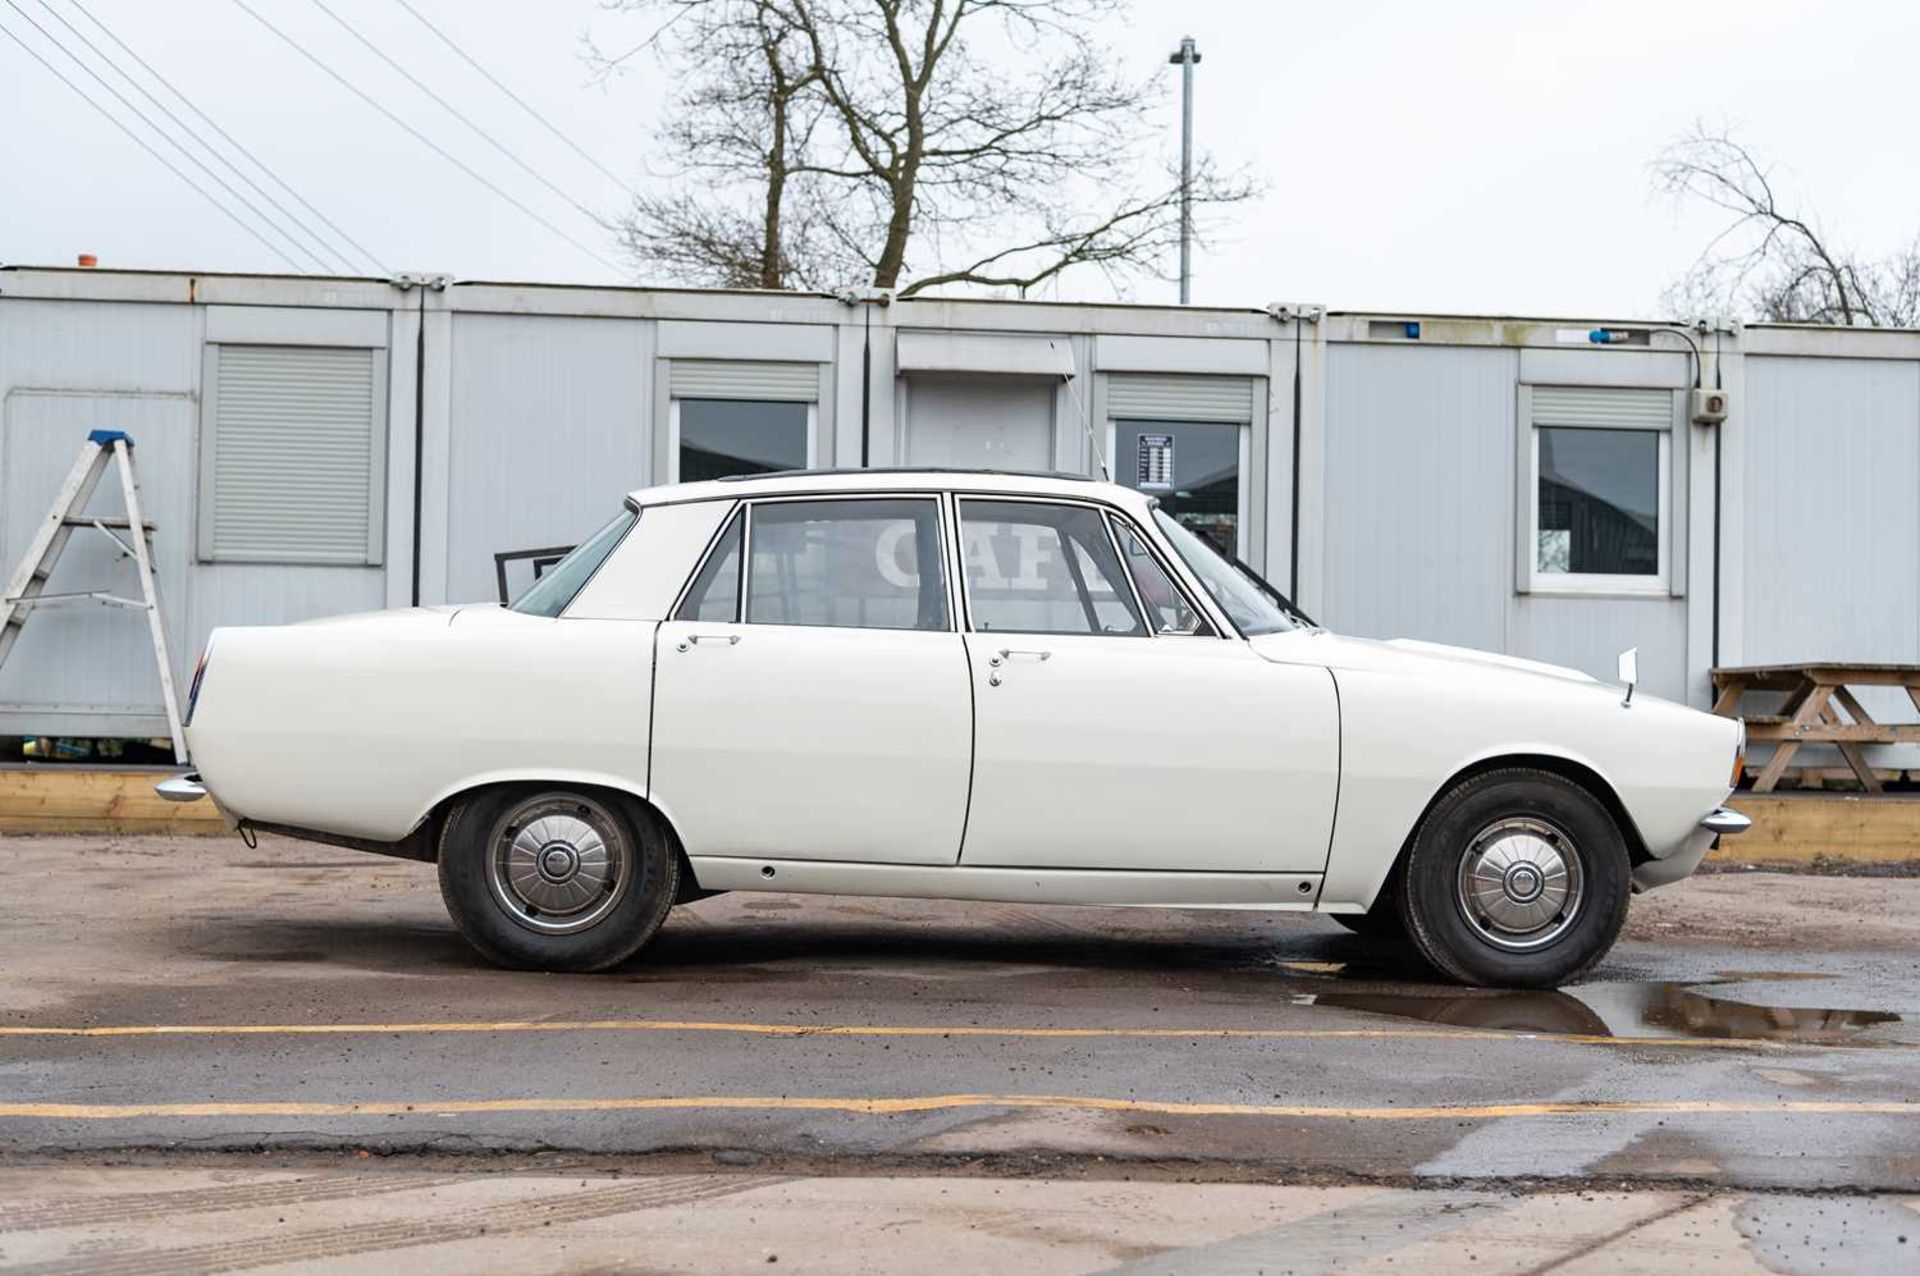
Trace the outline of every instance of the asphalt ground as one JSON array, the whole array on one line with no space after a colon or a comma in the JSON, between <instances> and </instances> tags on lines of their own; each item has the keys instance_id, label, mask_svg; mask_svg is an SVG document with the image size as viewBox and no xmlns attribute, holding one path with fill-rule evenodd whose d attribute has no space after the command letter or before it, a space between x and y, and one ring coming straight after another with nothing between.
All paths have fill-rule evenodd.
<instances>
[{"instance_id":1,"label":"asphalt ground","mask_svg":"<svg viewBox=\"0 0 1920 1276\"><path fill-rule=\"evenodd\" d=\"M106 1173L321 1173L368 1162L435 1172L544 1173L559 1159L585 1173L772 1177L789 1184L874 1176L876 1202L917 1176L988 1175L1030 1180L1135 1180L1160 1189L1289 1185L1307 1191L1491 1193L1512 1205L1531 1192L1618 1192L1734 1219L1755 1200L1805 1212L1823 1191L1903 1227L1920 1181L1920 881L1746 874L1707 876L1637 900L1626 938L1590 980L1559 993L1483 993L1441 985L1401 946L1358 938L1319 918L731 894L678 909L654 944L630 965L600 977L501 972L479 962L445 921L431 867L286 841L0 838L11 888L0 901L0 1166L29 1205L41 1175ZM1226 1227L1139 1245L1213 1245L1243 1234ZM0 1261L70 1262L7 1245L0 1194ZM1857 1234L1900 1243L1862 1214ZM112 1196L136 1189L101 1180L86 1190ZM1129 1258L1102 1250L1074 1271Z\"/></svg>"},{"instance_id":2,"label":"asphalt ground","mask_svg":"<svg viewBox=\"0 0 1920 1276\"><path fill-rule=\"evenodd\" d=\"M411 1276L567 1272L960 1272L1174 1276L1211 1272L1362 1276L1470 1270L1485 1276L1588 1276L1686 1271L1695 1276L1909 1271L1920 1236L1920 1198L1772 1194L1700 1189L1512 1193L1466 1188L1315 1187L1110 1180L1013 1180L972 1176L794 1176L756 1170L616 1176L598 1172L482 1174L335 1165L269 1170L154 1168L0 1170L0 1267L35 1276L171 1276L241 1270L279 1276L406 1271Z\"/></svg>"}]
</instances>

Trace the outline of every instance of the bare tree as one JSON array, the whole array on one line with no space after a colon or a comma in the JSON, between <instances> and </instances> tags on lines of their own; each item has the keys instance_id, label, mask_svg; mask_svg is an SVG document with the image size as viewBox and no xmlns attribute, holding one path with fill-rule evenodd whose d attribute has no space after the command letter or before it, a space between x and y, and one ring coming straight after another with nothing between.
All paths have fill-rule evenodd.
<instances>
[{"instance_id":1,"label":"bare tree","mask_svg":"<svg viewBox=\"0 0 1920 1276\"><path fill-rule=\"evenodd\" d=\"M1027 291L1079 266L1097 267L1115 282L1140 273L1160 274L1178 233L1178 186L1173 176L1143 186L1136 177L1151 137L1145 117L1161 89L1117 75L1093 31L1124 15L1126 0L613 0L612 6L661 19L657 34L624 55L592 54L604 72L647 48L683 80L661 142L696 187L638 201L621 226L623 244L638 263L699 282L809 288L859 279L906 296L943 286L970 285ZM1201 164L1193 199L1203 209L1246 199L1253 185Z\"/></svg>"},{"instance_id":2,"label":"bare tree","mask_svg":"<svg viewBox=\"0 0 1920 1276\"><path fill-rule=\"evenodd\" d=\"M1689 272L1667 290L1662 302L1676 313L1706 313L1718 309L1744 312L1763 320L1853 326L1914 326L1920 323L1920 235L1902 251L1881 259L1863 258L1836 245L1812 212L1795 209L1778 195L1775 171L1727 131L1697 127L1668 147L1653 163L1655 187L1678 199L1697 199L1729 213L1733 221L1711 241Z\"/></svg>"},{"instance_id":3,"label":"bare tree","mask_svg":"<svg viewBox=\"0 0 1920 1276\"><path fill-rule=\"evenodd\" d=\"M682 66L680 86L659 139L676 160L678 192L640 197L618 224L619 241L633 259L685 279L731 287L813 286L808 267L820 257L802 221L796 257L792 181L822 108L805 93L814 81L810 47L792 26L785 6L772 0L616 0L609 8L645 10L664 19L653 36L625 52L609 55L589 44L587 58L603 77L620 69L635 55L658 49Z\"/></svg>"}]
</instances>

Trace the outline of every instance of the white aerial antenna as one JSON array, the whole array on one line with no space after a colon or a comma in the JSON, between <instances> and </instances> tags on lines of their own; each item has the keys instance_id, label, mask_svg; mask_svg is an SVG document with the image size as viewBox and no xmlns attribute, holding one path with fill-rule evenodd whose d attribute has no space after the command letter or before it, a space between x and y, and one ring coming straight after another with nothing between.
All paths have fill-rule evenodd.
<instances>
[{"instance_id":1,"label":"white aerial antenna","mask_svg":"<svg viewBox=\"0 0 1920 1276\"><path fill-rule=\"evenodd\" d=\"M1070 375L1064 380L1083 428L1090 452L1098 464L1101 478L1109 483L1113 481L1106 458L1097 438L1090 412L1077 387L1074 376ZM1049 346L1056 344L1050 341Z\"/></svg>"}]
</instances>

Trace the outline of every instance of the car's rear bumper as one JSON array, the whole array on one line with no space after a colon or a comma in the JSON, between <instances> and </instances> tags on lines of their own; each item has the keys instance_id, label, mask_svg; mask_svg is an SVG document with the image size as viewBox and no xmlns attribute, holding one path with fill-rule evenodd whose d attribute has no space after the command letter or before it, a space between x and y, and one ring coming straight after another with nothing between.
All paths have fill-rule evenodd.
<instances>
[{"instance_id":1,"label":"car's rear bumper","mask_svg":"<svg viewBox=\"0 0 1920 1276\"><path fill-rule=\"evenodd\" d=\"M158 782L154 788L159 797L171 802L189 803L205 799L210 800L221 819L231 829L238 829L241 820L207 788L198 772L188 772Z\"/></svg>"},{"instance_id":2,"label":"car's rear bumper","mask_svg":"<svg viewBox=\"0 0 1920 1276\"><path fill-rule=\"evenodd\" d=\"M171 777L156 784L155 791L163 799L173 802L190 802L199 800L207 796L207 791L198 774L192 772Z\"/></svg>"}]
</instances>

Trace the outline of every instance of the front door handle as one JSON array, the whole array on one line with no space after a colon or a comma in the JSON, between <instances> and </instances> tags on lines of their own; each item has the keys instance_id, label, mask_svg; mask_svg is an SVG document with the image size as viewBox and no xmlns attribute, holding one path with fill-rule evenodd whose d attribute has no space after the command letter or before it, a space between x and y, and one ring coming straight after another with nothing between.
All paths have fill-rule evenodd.
<instances>
[{"instance_id":1,"label":"front door handle","mask_svg":"<svg viewBox=\"0 0 1920 1276\"><path fill-rule=\"evenodd\" d=\"M675 645L679 652L687 652L692 645L724 645L730 647L739 643L741 635L733 634L695 634L683 639Z\"/></svg>"}]
</instances>

